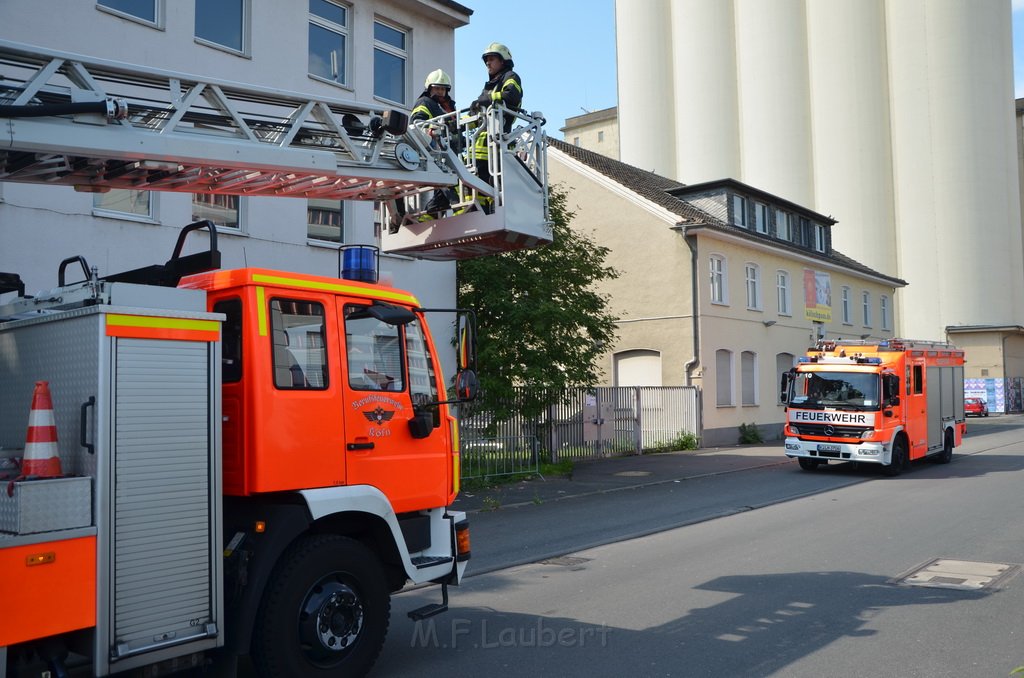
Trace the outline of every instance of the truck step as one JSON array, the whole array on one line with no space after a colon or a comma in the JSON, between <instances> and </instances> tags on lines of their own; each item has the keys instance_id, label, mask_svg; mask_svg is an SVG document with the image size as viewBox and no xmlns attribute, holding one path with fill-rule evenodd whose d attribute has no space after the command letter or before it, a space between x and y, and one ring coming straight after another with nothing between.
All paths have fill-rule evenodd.
<instances>
[{"instance_id":1,"label":"truck step","mask_svg":"<svg viewBox=\"0 0 1024 678\"><path fill-rule=\"evenodd\" d=\"M431 567L452 562L453 558L450 556L418 556L411 559L412 564L417 568L420 569Z\"/></svg>"},{"instance_id":2,"label":"truck step","mask_svg":"<svg viewBox=\"0 0 1024 678\"><path fill-rule=\"evenodd\" d=\"M448 610L448 595L447 584L441 583L442 603L437 603L429 604L411 611L408 613L408 617L414 621L420 621L435 616Z\"/></svg>"}]
</instances>

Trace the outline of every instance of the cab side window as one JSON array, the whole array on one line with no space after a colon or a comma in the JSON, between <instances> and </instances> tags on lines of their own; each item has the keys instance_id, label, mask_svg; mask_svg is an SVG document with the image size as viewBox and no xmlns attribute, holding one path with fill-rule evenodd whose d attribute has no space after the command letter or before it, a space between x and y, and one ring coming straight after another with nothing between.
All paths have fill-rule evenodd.
<instances>
[{"instance_id":1,"label":"cab side window","mask_svg":"<svg viewBox=\"0 0 1024 678\"><path fill-rule=\"evenodd\" d=\"M213 312L226 314L226 318L222 325L222 383L234 383L241 380L242 372L242 304L241 299L230 299L217 302L213 308Z\"/></svg>"},{"instance_id":2,"label":"cab side window","mask_svg":"<svg viewBox=\"0 0 1024 678\"><path fill-rule=\"evenodd\" d=\"M414 402L436 402L438 398L437 376L430 352L422 329L419 320L408 323L405 328L409 363L409 375L410 391Z\"/></svg>"},{"instance_id":3,"label":"cab side window","mask_svg":"<svg viewBox=\"0 0 1024 678\"><path fill-rule=\"evenodd\" d=\"M277 388L289 390L325 390L328 385L324 307L320 303L308 301L275 298L270 300L270 310L274 383Z\"/></svg>"},{"instance_id":4,"label":"cab side window","mask_svg":"<svg viewBox=\"0 0 1024 678\"><path fill-rule=\"evenodd\" d=\"M363 307L352 305L345 308L345 331L349 386L357 390L398 392L405 390L404 363L400 328L363 315L352 316L353 312Z\"/></svg>"},{"instance_id":5,"label":"cab side window","mask_svg":"<svg viewBox=\"0 0 1024 678\"><path fill-rule=\"evenodd\" d=\"M923 393L923 367L919 365L913 365L913 394L919 394Z\"/></svg>"}]
</instances>

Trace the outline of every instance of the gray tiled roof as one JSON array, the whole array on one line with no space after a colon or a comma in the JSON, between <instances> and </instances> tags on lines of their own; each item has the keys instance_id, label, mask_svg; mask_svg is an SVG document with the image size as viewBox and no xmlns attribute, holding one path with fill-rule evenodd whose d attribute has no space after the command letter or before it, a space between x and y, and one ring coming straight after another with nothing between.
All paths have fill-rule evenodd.
<instances>
[{"instance_id":1,"label":"gray tiled roof","mask_svg":"<svg viewBox=\"0 0 1024 678\"><path fill-rule=\"evenodd\" d=\"M668 191L684 188L685 184L676 181L556 139L549 139L549 144L553 147L655 204L678 216L681 227L706 228L734 235L740 235L751 240L764 242L780 249L845 267L851 270L890 281L895 286L906 286L906 281L877 271L833 249L828 255L762 234L736 227L720 217L700 209L691 204L672 195Z\"/></svg>"}]
</instances>

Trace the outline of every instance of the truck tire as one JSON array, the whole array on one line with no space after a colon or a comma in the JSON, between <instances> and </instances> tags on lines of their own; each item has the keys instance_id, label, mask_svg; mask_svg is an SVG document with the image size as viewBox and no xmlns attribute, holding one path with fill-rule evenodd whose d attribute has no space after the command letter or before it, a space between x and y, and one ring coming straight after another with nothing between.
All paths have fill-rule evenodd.
<instances>
[{"instance_id":1,"label":"truck tire","mask_svg":"<svg viewBox=\"0 0 1024 678\"><path fill-rule=\"evenodd\" d=\"M944 439L944 446L942 452L935 456L935 462L939 464L946 464L951 462L953 455L953 434L951 430L947 430Z\"/></svg>"},{"instance_id":2,"label":"truck tire","mask_svg":"<svg viewBox=\"0 0 1024 678\"><path fill-rule=\"evenodd\" d=\"M802 457L797 459L801 469L807 471L812 471L817 469L820 463L818 460Z\"/></svg>"},{"instance_id":3,"label":"truck tire","mask_svg":"<svg viewBox=\"0 0 1024 678\"><path fill-rule=\"evenodd\" d=\"M336 535L314 535L301 538L287 550L275 567L262 600L255 623L251 651L255 668L260 676L279 678L298 676L362 676L369 672L381 651L389 624L390 595L383 569L376 555L364 545L352 539Z\"/></svg>"},{"instance_id":4,"label":"truck tire","mask_svg":"<svg viewBox=\"0 0 1024 678\"><path fill-rule=\"evenodd\" d=\"M902 436L898 436L893 443L893 446L890 457L890 464L882 466L882 471L886 476L893 477L898 475L903 471L907 461L907 448L906 441Z\"/></svg>"}]
</instances>

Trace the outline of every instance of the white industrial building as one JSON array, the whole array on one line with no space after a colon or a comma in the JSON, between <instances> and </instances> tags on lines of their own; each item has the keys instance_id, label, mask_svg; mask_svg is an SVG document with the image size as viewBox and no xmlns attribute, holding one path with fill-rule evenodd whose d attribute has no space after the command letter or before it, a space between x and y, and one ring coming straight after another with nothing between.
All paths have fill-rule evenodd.
<instances>
[{"instance_id":1,"label":"white industrial building","mask_svg":"<svg viewBox=\"0 0 1024 678\"><path fill-rule=\"evenodd\" d=\"M650 0L638 2L616 1L620 156L623 161L688 184L730 177L829 215L839 222L832 230L834 246L861 263L909 282L899 293L897 332L915 338L955 341L974 351L976 376L1017 377L1024 375L1024 262L1015 131L1010 0Z\"/></svg>"}]
</instances>

